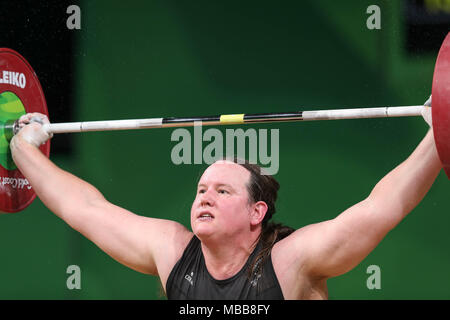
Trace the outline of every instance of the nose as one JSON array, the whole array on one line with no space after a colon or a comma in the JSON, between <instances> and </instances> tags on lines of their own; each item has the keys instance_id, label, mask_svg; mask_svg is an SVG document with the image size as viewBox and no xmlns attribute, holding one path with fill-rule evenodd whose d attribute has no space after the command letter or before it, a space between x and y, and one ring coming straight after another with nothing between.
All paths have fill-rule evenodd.
<instances>
[{"instance_id":1,"label":"nose","mask_svg":"<svg viewBox=\"0 0 450 320\"><path fill-rule=\"evenodd\" d=\"M203 193L198 196L200 196L199 200L200 204L200 206L213 206L214 204L214 199L211 192L213 192L209 189Z\"/></svg>"}]
</instances>

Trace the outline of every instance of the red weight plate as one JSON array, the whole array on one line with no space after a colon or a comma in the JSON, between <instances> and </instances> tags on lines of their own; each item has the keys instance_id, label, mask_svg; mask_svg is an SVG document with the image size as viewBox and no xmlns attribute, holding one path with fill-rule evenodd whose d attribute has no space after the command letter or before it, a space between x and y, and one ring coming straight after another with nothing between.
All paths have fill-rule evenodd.
<instances>
[{"instance_id":1,"label":"red weight plate","mask_svg":"<svg viewBox=\"0 0 450 320\"><path fill-rule=\"evenodd\" d=\"M22 103L26 113L37 112L44 114L48 116L47 106L44 94L39 81L34 71L27 61L18 53L10 49L0 48L0 95L13 97L17 103ZM34 191L28 181L17 168L8 170L2 165L0 165L0 212L5 213L11 213L20 211L26 208L33 201L36 196ZM48 158L50 153L50 141L41 146L40 149ZM8 148L5 152L9 151L9 145L3 147ZM9 119L0 119L4 121Z\"/></svg>"},{"instance_id":2,"label":"red weight plate","mask_svg":"<svg viewBox=\"0 0 450 320\"><path fill-rule=\"evenodd\" d=\"M437 150L445 172L450 180L450 33L448 33L440 49L436 62L434 72L432 90L432 118L435 142Z\"/></svg>"}]
</instances>

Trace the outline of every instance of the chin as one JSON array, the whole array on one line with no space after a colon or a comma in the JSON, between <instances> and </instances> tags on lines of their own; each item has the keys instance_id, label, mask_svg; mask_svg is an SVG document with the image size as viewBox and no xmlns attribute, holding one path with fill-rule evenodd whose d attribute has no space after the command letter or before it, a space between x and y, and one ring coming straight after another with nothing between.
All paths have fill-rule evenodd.
<instances>
[{"instance_id":1,"label":"chin","mask_svg":"<svg viewBox=\"0 0 450 320\"><path fill-rule=\"evenodd\" d=\"M198 225L193 229L193 233L201 240L205 240L209 238L210 238L216 234L217 234L211 226L203 225Z\"/></svg>"}]
</instances>

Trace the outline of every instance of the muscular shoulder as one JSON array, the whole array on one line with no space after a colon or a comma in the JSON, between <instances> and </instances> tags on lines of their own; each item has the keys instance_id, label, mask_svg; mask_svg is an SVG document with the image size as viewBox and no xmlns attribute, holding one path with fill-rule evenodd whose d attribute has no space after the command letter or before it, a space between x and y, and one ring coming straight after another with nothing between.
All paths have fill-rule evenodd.
<instances>
[{"instance_id":1,"label":"muscular shoulder","mask_svg":"<svg viewBox=\"0 0 450 320\"><path fill-rule=\"evenodd\" d=\"M315 279L310 277L306 270L308 246L315 245L313 244L316 231L316 225L309 225L297 230L287 237L281 240L275 244L272 250L272 261L275 272L283 292L285 299L327 299L326 279Z\"/></svg>"},{"instance_id":2,"label":"muscular shoulder","mask_svg":"<svg viewBox=\"0 0 450 320\"><path fill-rule=\"evenodd\" d=\"M308 244L311 240L312 233L314 233L315 225L308 225L292 232L290 235L279 241L275 244L272 251L272 255L278 256L281 259L286 260L290 260L299 262L301 257L300 250L304 249Z\"/></svg>"},{"instance_id":3,"label":"muscular shoulder","mask_svg":"<svg viewBox=\"0 0 450 320\"><path fill-rule=\"evenodd\" d=\"M158 275L164 285L172 269L183 253L189 242L193 238L193 233L189 231L186 227L179 223L172 221L166 221L160 226L164 228L161 233L162 237L161 241L158 241L158 245L154 252L154 256Z\"/></svg>"},{"instance_id":4,"label":"muscular shoulder","mask_svg":"<svg viewBox=\"0 0 450 320\"><path fill-rule=\"evenodd\" d=\"M186 227L179 223L174 221L165 220L159 225L160 231L159 236L162 238L158 239L158 246L155 250L156 257L161 259L166 258L171 255L179 256L183 252L193 235Z\"/></svg>"},{"instance_id":5,"label":"muscular shoulder","mask_svg":"<svg viewBox=\"0 0 450 320\"><path fill-rule=\"evenodd\" d=\"M273 246L271 254L275 271L284 276L287 270L298 269L298 267L301 262L300 255L296 255L299 251L300 243L300 239L302 235L302 228L294 232L290 235L283 239L279 241Z\"/></svg>"},{"instance_id":6,"label":"muscular shoulder","mask_svg":"<svg viewBox=\"0 0 450 320\"><path fill-rule=\"evenodd\" d=\"M164 231L166 244L168 246L170 245L172 249L179 258L189 242L193 236L193 233L188 230L185 226L177 222L173 221L168 221L168 223L164 225L165 230ZM163 245L162 249L168 249L165 245Z\"/></svg>"}]
</instances>

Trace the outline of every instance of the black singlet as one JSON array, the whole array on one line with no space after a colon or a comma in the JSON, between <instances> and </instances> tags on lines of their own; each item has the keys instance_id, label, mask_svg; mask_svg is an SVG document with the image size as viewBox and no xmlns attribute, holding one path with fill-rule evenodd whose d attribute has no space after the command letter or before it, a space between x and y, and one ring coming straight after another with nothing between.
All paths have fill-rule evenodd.
<instances>
[{"instance_id":1,"label":"black singlet","mask_svg":"<svg viewBox=\"0 0 450 320\"><path fill-rule=\"evenodd\" d=\"M182 256L175 265L168 278L166 286L167 298L171 299L227 300L277 300L284 299L280 286L274 271L270 255L266 258L264 263L260 269L249 278L247 269L261 248L260 244L257 245L244 266L238 273L230 278L223 280L215 280L209 273L206 267L201 247L201 241L195 236L193 236L186 248Z\"/></svg>"}]
</instances>

